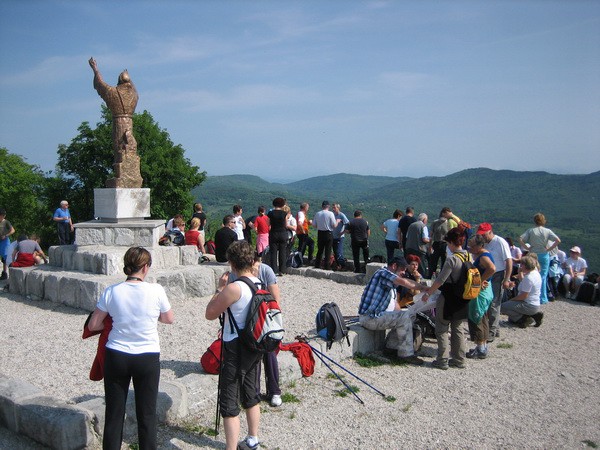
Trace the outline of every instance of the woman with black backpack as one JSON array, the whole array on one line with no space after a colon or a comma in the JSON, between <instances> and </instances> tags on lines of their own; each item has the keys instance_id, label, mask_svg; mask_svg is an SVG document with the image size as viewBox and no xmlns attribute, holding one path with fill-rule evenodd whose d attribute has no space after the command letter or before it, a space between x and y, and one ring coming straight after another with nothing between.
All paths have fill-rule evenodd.
<instances>
[{"instance_id":1,"label":"woman with black backpack","mask_svg":"<svg viewBox=\"0 0 600 450\"><path fill-rule=\"evenodd\" d=\"M464 280L461 281L463 269L463 258L470 260L470 255L463 248L465 241L465 231L459 227L454 227L446 235L444 239L452 253L446 260L438 276L431 287L424 291L423 301L426 301L436 290L440 290L441 294L438 298L436 306L436 335L438 346L437 359L432 363L433 367L446 371L450 366L458 368L465 368L465 353L466 343L464 331L464 323L468 316L468 310L469 300L464 300L462 296L464 285ZM450 342L448 336L449 329L451 333Z\"/></svg>"}]
</instances>

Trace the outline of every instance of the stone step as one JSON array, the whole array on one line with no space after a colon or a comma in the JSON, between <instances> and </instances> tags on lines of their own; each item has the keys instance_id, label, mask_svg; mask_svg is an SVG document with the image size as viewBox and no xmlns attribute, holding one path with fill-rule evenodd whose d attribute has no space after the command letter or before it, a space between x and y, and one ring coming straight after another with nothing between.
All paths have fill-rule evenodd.
<instances>
[{"instance_id":1,"label":"stone step","mask_svg":"<svg viewBox=\"0 0 600 450\"><path fill-rule=\"evenodd\" d=\"M124 281L125 274L108 276L79 271L67 270L48 265L43 265L27 268L9 268L9 289L11 293L23 295L36 300L46 300L90 311L94 310L97 301L102 293L108 286ZM200 265L186 266L180 266L169 269L155 269L154 264L146 279L149 282L158 282L164 287L168 297L172 303L194 297L201 297L213 294L218 284L218 279L225 271L229 270L229 266L211 262Z\"/></svg>"},{"instance_id":2,"label":"stone step","mask_svg":"<svg viewBox=\"0 0 600 450\"><path fill-rule=\"evenodd\" d=\"M118 246L90 245L64 245L50 247L48 254L51 265L62 269L102 275L119 275L123 273L123 258L129 247ZM200 255L196 246L162 246L146 247L152 257L152 268L157 269L170 269L180 266L190 266L197 265Z\"/></svg>"}]
</instances>

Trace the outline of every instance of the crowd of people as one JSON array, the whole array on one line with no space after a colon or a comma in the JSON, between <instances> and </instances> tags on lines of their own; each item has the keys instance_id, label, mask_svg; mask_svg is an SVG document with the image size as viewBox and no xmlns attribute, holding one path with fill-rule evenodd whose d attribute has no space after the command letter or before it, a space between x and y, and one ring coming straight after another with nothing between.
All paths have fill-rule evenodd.
<instances>
[{"instance_id":1,"label":"crowd of people","mask_svg":"<svg viewBox=\"0 0 600 450\"><path fill-rule=\"evenodd\" d=\"M416 353L413 331L417 315L425 313L433 320L438 353L432 364L436 369L466 368L466 359L486 359L489 353L488 344L500 335L500 315L506 315L509 323L522 328L541 326L544 318L543 305L557 297L562 286L567 298L574 297L585 278L587 265L578 246L571 247L569 257L559 249L561 239L547 227L543 213L535 214L533 226L518 237L519 245L494 233L492 224L485 222L475 228L455 215L449 207L444 207L430 229L428 216L409 207L403 212L397 208L381 225L387 256L385 263L368 280L358 304L359 325L371 330L390 330L386 337L384 353L391 358L413 366L425 363ZM208 320L222 319L223 355L220 382L220 409L224 422L227 448L260 448L258 436L261 394L260 387L261 361L265 368L267 398L274 407L282 404L276 351L265 354L252 352L241 344L237 331L244 327L252 293L246 281L268 290L278 302L280 295L277 277L287 273L287 261L295 245L302 258L308 250L307 263L319 269L352 270L362 274L370 261L369 244L371 228L358 209L349 220L338 203L322 202L320 210L310 219L308 202L301 203L297 213L293 215L285 198L276 197L269 209L259 205L256 215L244 219L242 205L234 205L214 234L214 254L217 262L229 264L230 268L219 280L216 292L207 305L205 315ZM124 256L125 282L108 287L99 300L87 326L91 332L104 330L110 318L104 368L106 411L104 448L120 448L128 384L133 380L137 406L138 434L141 448L154 448L156 440L156 403L160 370L157 322L173 323L173 311L161 285L145 283L152 261L149 251L133 246ZM196 203L187 230L184 215L176 215L168 221L160 243L166 245L194 245L202 255L212 248L206 237L207 218L200 203ZM23 267L42 263L47 259L35 236L21 235L11 250L12 266ZM70 243L73 226L66 200L54 214L61 245ZM480 275L483 284L475 299L467 300L464 294L464 267L470 262ZM0 208L0 247L3 264L7 262L8 237L16 232ZM240 442L240 404L245 410L249 434ZM345 235L350 235L353 265L346 260L343 250ZM466 323L473 347L467 351ZM317 232L316 246L310 234L311 227Z\"/></svg>"}]
</instances>

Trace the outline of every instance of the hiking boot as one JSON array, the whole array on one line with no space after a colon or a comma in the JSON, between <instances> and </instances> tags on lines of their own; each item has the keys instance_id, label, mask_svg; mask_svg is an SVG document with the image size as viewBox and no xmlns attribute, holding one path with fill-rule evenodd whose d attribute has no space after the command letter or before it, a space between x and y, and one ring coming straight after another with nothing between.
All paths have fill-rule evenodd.
<instances>
[{"instance_id":1,"label":"hiking boot","mask_svg":"<svg viewBox=\"0 0 600 450\"><path fill-rule=\"evenodd\" d=\"M473 348L466 353L466 357L472 359L485 359L487 356L487 349L483 350L479 350L478 348Z\"/></svg>"},{"instance_id":2,"label":"hiking boot","mask_svg":"<svg viewBox=\"0 0 600 450\"><path fill-rule=\"evenodd\" d=\"M465 369L466 367L467 366L463 363L465 362L460 362L454 359L449 359L448 364L449 366L460 369Z\"/></svg>"},{"instance_id":3,"label":"hiking boot","mask_svg":"<svg viewBox=\"0 0 600 450\"><path fill-rule=\"evenodd\" d=\"M397 359L400 362L407 364L421 366L424 362L425 361L415 355L414 355L404 357L398 356Z\"/></svg>"},{"instance_id":4,"label":"hiking boot","mask_svg":"<svg viewBox=\"0 0 600 450\"><path fill-rule=\"evenodd\" d=\"M432 362L432 367L442 370L448 370L449 366L448 361L444 359L440 360L437 359Z\"/></svg>"},{"instance_id":5,"label":"hiking boot","mask_svg":"<svg viewBox=\"0 0 600 450\"><path fill-rule=\"evenodd\" d=\"M7 273L8 272L3 271L1 275L0 276L0 280L6 280L8 278Z\"/></svg>"},{"instance_id":6,"label":"hiking boot","mask_svg":"<svg viewBox=\"0 0 600 450\"><path fill-rule=\"evenodd\" d=\"M530 317L532 317L534 319L535 323L534 327L538 327L541 326L544 315L543 312L539 312Z\"/></svg>"},{"instance_id":7,"label":"hiking boot","mask_svg":"<svg viewBox=\"0 0 600 450\"><path fill-rule=\"evenodd\" d=\"M533 320L531 316L527 315L523 315L522 318L515 322L515 326L516 325L520 328L526 328L530 325Z\"/></svg>"},{"instance_id":8,"label":"hiking boot","mask_svg":"<svg viewBox=\"0 0 600 450\"><path fill-rule=\"evenodd\" d=\"M239 450L260 450L260 444L258 441L254 446L250 446L248 443L248 438L247 438L242 441L239 442L237 448Z\"/></svg>"},{"instance_id":9,"label":"hiking boot","mask_svg":"<svg viewBox=\"0 0 600 450\"><path fill-rule=\"evenodd\" d=\"M274 407L278 407L282 405L282 400L281 395L274 395L271 397L270 404L270 405Z\"/></svg>"}]
</instances>

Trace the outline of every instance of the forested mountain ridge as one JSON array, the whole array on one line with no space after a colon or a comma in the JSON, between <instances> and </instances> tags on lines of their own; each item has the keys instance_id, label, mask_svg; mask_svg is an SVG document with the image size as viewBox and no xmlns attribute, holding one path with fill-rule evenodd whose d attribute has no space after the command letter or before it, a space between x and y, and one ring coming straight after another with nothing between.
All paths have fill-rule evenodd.
<instances>
[{"instance_id":1,"label":"forested mountain ridge","mask_svg":"<svg viewBox=\"0 0 600 450\"><path fill-rule=\"evenodd\" d=\"M202 202L215 227L226 212L230 214L233 203L244 206L244 218L253 215L259 205L270 206L272 199L278 196L286 197L295 214L300 202L309 201L312 215L318 210L323 199L341 203L343 210L350 219L355 209L361 209L372 227L371 247L373 253L383 253L383 236L378 227L397 208L403 210L409 205L414 207L416 212L426 212L433 222L443 206L450 206L459 217L475 225L484 221L493 223L497 234L516 238L529 227L533 226L532 216L540 211L546 215L549 228L553 229L563 241L561 248L567 250L573 245L581 245L584 257L597 273L600 269L600 171L584 175L560 175L543 172L525 172L479 168L465 170L443 177L424 177L420 178L363 176L350 174L337 174L317 177L286 184L270 183L259 177L247 175L208 177L204 183L193 191L194 198Z\"/></svg>"}]
</instances>

